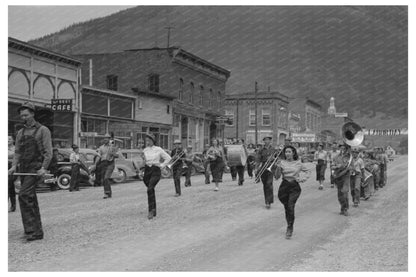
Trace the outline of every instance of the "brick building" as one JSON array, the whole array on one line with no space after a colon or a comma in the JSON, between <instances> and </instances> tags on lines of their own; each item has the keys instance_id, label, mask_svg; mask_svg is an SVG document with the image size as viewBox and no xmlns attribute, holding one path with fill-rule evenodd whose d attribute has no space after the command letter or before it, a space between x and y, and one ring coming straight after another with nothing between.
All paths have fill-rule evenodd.
<instances>
[{"instance_id":1,"label":"brick building","mask_svg":"<svg viewBox=\"0 0 416 277\"><path fill-rule=\"evenodd\" d=\"M83 73L83 82L90 86L136 97L133 119L136 123L132 129L133 133L131 137L134 145L138 145L141 141L143 134L148 131L156 134L159 139L159 145L169 149L174 139L181 139L184 144L192 144L195 151L202 151L204 145L213 137L221 137L222 133L217 118L223 114L223 101L225 93L225 84L231 73L220 67L177 47L169 48L135 49L114 53L77 55L84 61L82 69Z\"/></svg>"},{"instance_id":2,"label":"brick building","mask_svg":"<svg viewBox=\"0 0 416 277\"><path fill-rule=\"evenodd\" d=\"M17 112L18 107L24 102L29 101L35 104L36 110L35 118L42 124L48 127L51 131L52 141L53 145L59 147L70 147L72 143L79 143L78 138L80 114L79 94L79 88L81 61L69 56L50 51L9 37L8 40L8 134L12 136L16 135L18 129L23 127L19 116ZM71 111L52 111L51 99L72 99L72 104Z\"/></svg>"},{"instance_id":3,"label":"brick building","mask_svg":"<svg viewBox=\"0 0 416 277\"><path fill-rule=\"evenodd\" d=\"M273 145L282 144L289 135L288 128L288 106L289 102L288 97L278 92L257 92L257 116L258 142L262 141L263 137L272 135L273 139ZM255 96L254 92L244 93L245 94L227 95L225 102L225 114L230 120L225 129L225 136L227 139L240 138L244 139L246 143L255 143L255 128L256 124L255 109Z\"/></svg>"}]
</instances>

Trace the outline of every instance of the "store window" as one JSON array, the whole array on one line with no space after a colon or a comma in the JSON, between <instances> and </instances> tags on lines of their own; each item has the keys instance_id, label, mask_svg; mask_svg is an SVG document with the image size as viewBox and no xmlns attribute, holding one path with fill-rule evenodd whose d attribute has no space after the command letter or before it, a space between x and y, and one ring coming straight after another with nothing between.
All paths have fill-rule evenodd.
<instances>
[{"instance_id":1,"label":"store window","mask_svg":"<svg viewBox=\"0 0 416 277\"><path fill-rule=\"evenodd\" d=\"M128 100L120 99L110 98L110 116L132 119L133 118L132 111L133 104L133 100Z\"/></svg>"},{"instance_id":2,"label":"store window","mask_svg":"<svg viewBox=\"0 0 416 277\"><path fill-rule=\"evenodd\" d=\"M178 99L181 101L183 101L183 92L184 82L182 78L180 78L179 81L179 92Z\"/></svg>"},{"instance_id":3,"label":"store window","mask_svg":"<svg viewBox=\"0 0 416 277\"><path fill-rule=\"evenodd\" d=\"M82 119L81 120L81 131L84 132L95 132L99 135L104 135L106 132L106 120L95 119L89 118L84 118Z\"/></svg>"},{"instance_id":4,"label":"store window","mask_svg":"<svg viewBox=\"0 0 416 277\"><path fill-rule=\"evenodd\" d=\"M227 118L228 116L228 121L226 121L226 125L229 126L234 126L234 111L232 110L225 110L225 114Z\"/></svg>"},{"instance_id":5,"label":"store window","mask_svg":"<svg viewBox=\"0 0 416 277\"><path fill-rule=\"evenodd\" d=\"M99 95L95 95L85 94L85 92L82 96L82 109L83 113L87 113L92 114L108 116L108 101L106 96Z\"/></svg>"}]
</instances>

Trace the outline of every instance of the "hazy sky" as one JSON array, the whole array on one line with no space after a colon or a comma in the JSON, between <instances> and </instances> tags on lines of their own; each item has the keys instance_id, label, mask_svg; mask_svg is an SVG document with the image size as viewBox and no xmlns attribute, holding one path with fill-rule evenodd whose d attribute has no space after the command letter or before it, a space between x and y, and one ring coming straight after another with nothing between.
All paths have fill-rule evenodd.
<instances>
[{"instance_id":1,"label":"hazy sky","mask_svg":"<svg viewBox=\"0 0 416 277\"><path fill-rule=\"evenodd\" d=\"M24 41L26 41L40 37L60 30L72 24L88 20L93 18L102 17L133 6L9 6L8 11L8 36Z\"/></svg>"}]
</instances>

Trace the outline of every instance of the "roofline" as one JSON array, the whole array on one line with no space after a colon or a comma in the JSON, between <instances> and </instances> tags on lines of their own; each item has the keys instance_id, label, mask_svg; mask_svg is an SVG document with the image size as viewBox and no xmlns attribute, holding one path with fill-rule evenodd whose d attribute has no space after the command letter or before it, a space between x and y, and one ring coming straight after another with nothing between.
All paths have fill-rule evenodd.
<instances>
[{"instance_id":1,"label":"roofline","mask_svg":"<svg viewBox=\"0 0 416 277\"><path fill-rule=\"evenodd\" d=\"M82 64L82 62L72 57L65 55L49 50L45 48L39 47L17 39L10 37L8 37L8 46L15 49L19 50L18 48L13 45L18 45L24 48L23 49L23 50L33 54L36 54L40 56L38 52L41 52L50 55L54 59L67 63L77 65L77 66Z\"/></svg>"},{"instance_id":2,"label":"roofline","mask_svg":"<svg viewBox=\"0 0 416 277\"><path fill-rule=\"evenodd\" d=\"M289 103L289 99L291 98L277 91L270 91L272 92L267 91L257 92L257 97L263 99L267 98L274 99L280 99L285 102ZM255 97L255 93L253 92L246 92L248 93L236 94L226 95L224 100L244 99L254 99Z\"/></svg>"},{"instance_id":3,"label":"roofline","mask_svg":"<svg viewBox=\"0 0 416 277\"><path fill-rule=\"evenodd\" d=\"M94 87L93 87L86 85L82 85L81 89L82 93L84 89L92 91L95 91L111 95L123 97L125 98L136 99L136 97L131 95L125 94L115 91L105 89Z\"/></svg>"}]
</instances>

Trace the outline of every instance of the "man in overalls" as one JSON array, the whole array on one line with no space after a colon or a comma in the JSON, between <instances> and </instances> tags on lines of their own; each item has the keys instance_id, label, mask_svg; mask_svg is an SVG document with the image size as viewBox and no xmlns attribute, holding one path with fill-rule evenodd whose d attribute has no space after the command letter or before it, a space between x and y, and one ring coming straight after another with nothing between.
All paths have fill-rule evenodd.
<instances>
[{"instance_id":1,"label":"man in overalls","mask_svg":"<svg viewBox=\"0 0 416 277\"><path fill-rule=\"evenodd\" d=\"M39 182L41 177L45 175L52 157L52 150L51 135L48 128L35 121L35 106L27 101L18 110L20 117L24 122L24 127L17 133L15 149L15 154L12 165L9 171L9 175L13 174L16 170L18 164L20 173L32 173L32 175L21 176L21 188L19 194L19 202L25 234L27 235L27 241L31 241L43 239L43 233L38 203L36 193L36 186Z\"/></svg>"}]
</instances>

